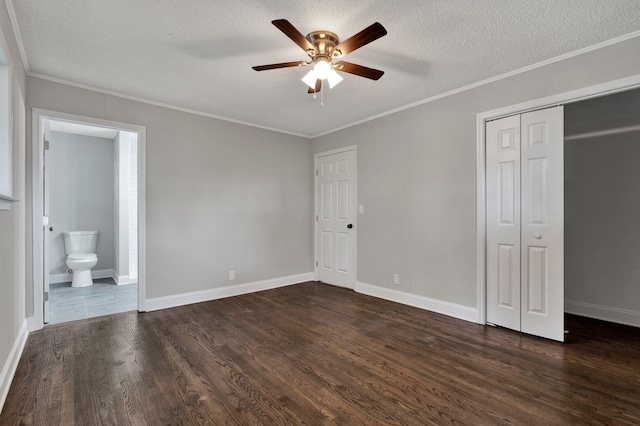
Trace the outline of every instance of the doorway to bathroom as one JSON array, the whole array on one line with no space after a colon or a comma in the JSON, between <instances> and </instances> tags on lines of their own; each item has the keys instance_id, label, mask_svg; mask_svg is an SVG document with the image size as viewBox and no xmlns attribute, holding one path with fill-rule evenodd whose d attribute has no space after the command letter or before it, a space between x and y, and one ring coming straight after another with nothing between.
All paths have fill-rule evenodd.
<instances>
[{"instance_id":1,"label":"doorway to bathroom","mask_svg":"<svg viewBox=\"0 0 640 426\"><path fill-rule=\"evenodd\" d=\"M144 292L143 254L144 230L144 147L144 128L48 111L34 111L34 134L38 134L37 149L40 165L34 172L34 203L34 310L38 311L38 294L42 294L42 324L53 324L135 310L139 310Z\"/></svg>"}]
</instances>

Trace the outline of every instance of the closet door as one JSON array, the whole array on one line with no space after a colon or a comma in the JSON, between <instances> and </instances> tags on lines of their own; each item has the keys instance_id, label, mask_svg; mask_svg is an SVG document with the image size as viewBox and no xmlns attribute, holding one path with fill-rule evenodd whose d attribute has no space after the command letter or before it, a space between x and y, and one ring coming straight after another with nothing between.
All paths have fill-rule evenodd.
<instances>
[{"instance_id":1,"label":"closet door","mask_svg":"<svg viewBox=\"0 0 640 426\"><path fill-rule=\"evenodd\" d=\"M521 326L520 311L521 298L520 291L520 259L521 255L520 238L520 116L516 115L487 123L486 128L487 198L487 321L493 324L520 331Z\"/></svg>"},{"instance_id":2,"label":"closet door","mask_svg":"<svg viewBox=\"0 0 640 426\"><path fill-rule=\"evenodd\" d=\"M527 333L560 341L564 341L564 238L563 107L555 107L496 120L486 124L487 208L487 322Z\"/></svg>"},{"instance_id":3,"label":"closet door","mask_svg":"<svg viewBox=\"0 0 640 426\"><path fill-rule=\"evenodd\" d=\"M564 142L563 106L526 113L521 115L522 138L521 154L522 184L521 245L522 249L521 266L521 330L527 333L555 340L564 341Z\"/></svg>"}]
</instances>

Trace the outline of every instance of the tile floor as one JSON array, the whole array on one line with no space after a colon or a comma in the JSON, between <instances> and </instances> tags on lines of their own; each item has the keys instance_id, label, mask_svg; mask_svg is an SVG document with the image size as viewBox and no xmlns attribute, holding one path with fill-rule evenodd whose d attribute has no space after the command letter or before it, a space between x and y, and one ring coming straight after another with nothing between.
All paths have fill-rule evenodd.
<instances>
[{"instance_id":1,"label":"tile floor","mask_svg":"<svg viewBox=\"0 0 640 426\"><path fill-rule=\"evenodd\" d=\"M95 279L92 286L77 288L72 288L70 282L50 284L50 301L51 319L50 324L58 323L136 310L138 306L138 284L116 285L112 277L102 279Z\"/></svg>"}]
</instances>

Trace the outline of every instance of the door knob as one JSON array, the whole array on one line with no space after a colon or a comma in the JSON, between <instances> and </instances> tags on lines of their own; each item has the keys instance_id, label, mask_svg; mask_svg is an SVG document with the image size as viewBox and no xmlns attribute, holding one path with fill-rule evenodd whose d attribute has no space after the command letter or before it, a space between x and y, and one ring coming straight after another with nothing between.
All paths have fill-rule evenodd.
<instances>
[{"instance_id":1,"label":"door knob","mask_svg":"<svg viewBox=\"0 0 640 426\"><path fill-rule=\"evenodd\" d=\"M540 240L542 238L541 234L536 234L538 233L534 234L534 238Z\"/></svg>"},{"instance_id":2,"label":"door knob","mask_svg":"<svg viewBox=\"0 0 640 426\"><path fill-rule=\"evenodd\" d=\"M353 227L353 225L352 224L348 224L347 227L348 229L352 229Z\"/></svg>"},{"instance_id":3,"label":"door knob","mask_svg":"<svg viewBox=\"0 0 640 426\"><path fill-rule=\"evenodd\" d=\"M53 231L54 228L53 227L49 227L49 231Z\"/></svg>"}]
</instances>

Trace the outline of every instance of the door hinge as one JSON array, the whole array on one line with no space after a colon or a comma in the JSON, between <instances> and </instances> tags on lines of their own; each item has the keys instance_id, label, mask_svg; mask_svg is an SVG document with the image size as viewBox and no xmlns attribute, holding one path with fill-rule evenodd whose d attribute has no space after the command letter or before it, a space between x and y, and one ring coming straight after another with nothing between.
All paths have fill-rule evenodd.
<instances>
[{"instance_id":1,"label":"door hinge","mask_svg":"<svg viewBox=\"0 0 640 426\"><path fill-rule=\"evenodd\" d=\"M44 292L44 302L47 302L49 299L49 292Z\"/></svg>"},{"instance_id":2,"label":"door hinge","mask_svg":"<svg viewBox=\"0 0 640 426\"><path fill-rule=\"evenodd\" d=\"M44 148L45 150L49 150L49 142L48 140L44 140Z\"/></svg>"},{"instance_id":3,"label":"door hinge","mask_svg":"<svg viewBox=\"0 0 640 426\"><path fill-rule=\"evenodd\" d=\"M316 169L315 173L317 177L319 174L319 173L317 169Z\"/></svg>"},{"instance_id":4,"label":"door hinge","mask_svg":"<svg viewBox=\"0 0 640 426\"><path fill-rule=\"evenodd\" d=\"M316 219L316 223L318 220L318 215L316 215L316 218L315 216Z\"/></svg>"},{"instance_id":5,"label":"door hinge","mask_svg":"<svg viewBox=\"0 0 640 426\"><path fill-rule=\"evenodd\" d=\"M316 261L315 264L316 267L318 267L318 261Z\"/></svg>"}]
</instances>

